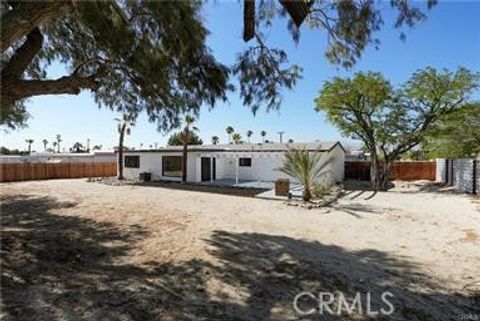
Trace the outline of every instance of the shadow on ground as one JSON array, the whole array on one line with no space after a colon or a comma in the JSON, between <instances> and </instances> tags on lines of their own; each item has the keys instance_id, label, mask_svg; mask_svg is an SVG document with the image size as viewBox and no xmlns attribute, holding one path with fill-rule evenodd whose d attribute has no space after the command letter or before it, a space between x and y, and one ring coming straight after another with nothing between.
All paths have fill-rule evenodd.
<instances>
[{"instance_id":1,"label":"shadow on ground","mask_svg":"<svg viewBox=\"0 0 480 321\"><path fill-rule=\"evenodd\" d=\"M192 260L176 264L152 261L145 265L136 265L128 262L128 254L148 232L137 226L130 226L126 231L112 224L102 223L65 214L66 209L74 210L77 205L73 203L63 203L49 197L29 197L19 196L3 198L2 219L2 310L6 320L231 320L297 320L453 320L464 314L480 313L479 305L474 305L474 298L465 293L450 293L443 290L440 284L403 258L372 250L348 251L340 247L275 235L215 231L205 242L213 261ZM396 309L392 316L366 317L356 312L354 316L321 315L316 314L301 317L292 309L292 300L300 291L309 291L313 293L342 291L350 299L358 292L372 292L372 309L377 310L383 305L378 296L385 290L394 294L392 302ZM312 307L316 303L306 300L301 306Z\"/></svg>"},{"instance_id":2,"label":"shadow on ground","mask_svg":"<svg viewBox=\"0 0 480 321\"><path fill-rule=\"evenodd\" d=\"M157 187L167 188L177 190L200 192L220 194L227 195L236 196L253 197L263 192L267 191L267 189L255 188L248 188L229 186L214 186L198 184L189 183L183 184L177 182L159 181L153 181L149 182L136 182L134 185L140 186Z\"/></svg>"}]
</instances>

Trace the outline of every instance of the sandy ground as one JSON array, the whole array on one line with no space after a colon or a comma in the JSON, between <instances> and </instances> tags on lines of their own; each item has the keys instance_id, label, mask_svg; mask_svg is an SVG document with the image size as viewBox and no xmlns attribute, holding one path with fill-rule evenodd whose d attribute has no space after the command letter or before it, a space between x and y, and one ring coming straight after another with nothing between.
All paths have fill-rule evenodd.
<instances>
[{"instance_id":1,"label":"sandy ground","mask_svg":"<svg viewBox=\"0 0 480 321\"><path fill-rule=\"evenodd\" d=\"M420 184L404 184L386 193L379 193L368 201L369 192L351 191L331 207L312 210L289 206L282 202L159 187L131 186L108 186L83 180L52 180L34 182L1 184L2 204L2 319L9 320L423 320L480 320L480 201L470 196L448 192ZM302 316L293 309L293 298L304 290L316 295L322 292L336 292L334 307L341 292L350 301L360 291L362 310L356 309L350 314L325 311ZM379 297L385 290L392 293L391 301L395 310L392 315L366 313L366 293L370 292L372 312L388 307ZM307 310L317 304L313 299L303 296L299 307Z\"/></svg>"}]
</instances>

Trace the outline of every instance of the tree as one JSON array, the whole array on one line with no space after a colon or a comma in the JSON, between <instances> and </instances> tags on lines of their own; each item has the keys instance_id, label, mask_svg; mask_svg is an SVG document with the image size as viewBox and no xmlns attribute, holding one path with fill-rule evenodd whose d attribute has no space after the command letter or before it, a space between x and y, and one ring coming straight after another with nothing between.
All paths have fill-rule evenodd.
<instances>
[{"instance_id":1,"label":"tree","mask_svg":"<svg viewBox=\"0 0 480 321\"><path fill-rule=\"evenodd\" d=\"M157 121L162 128L176 124L180 115L187 112L196 114L203 102L213 106L217 99L226 99L226 92L233 88L228 81L229 74L238 78L242 102L255 112L261 104L274 109L280 107L282 87L292 89L301 73L300 66L290 65L284 50L268 47L263 36L276 18L287 17L289 30L295 43L299 41L299 27L307 16L310 27L329 34L325 55L331 63L349 67L355 63L367 46L380 44L374 35L383 26L382 7L379 2L372 1L298 2L283 1L279 3L267 1L249 1L244 1L244 38L249 44L239 55L234 65L227 67L214 58L205 43L208 32L203 23L201 2L181 1L7 1L1 2L2 34L2 104L1 123L11 127L21 126L28 117L24 103L27 97L50 94L78 94L83 90L90 90L98 104L124 113L146 111L151 121ZM425 19L425 13L403 0L391 0L391 5L398 13L395 27L412 26ZM53 60L65 64L69 73L57 79L46 79L46 68ZM429 9L436 0L428 0Z\"/></svg>"},{"instance_id":2,"label":"tree","mask_svg":"<svg viewBox=\"0 0 480 321\"><path fill-rule=\"evenodd\" d=\"M90 151L90 140L91 139L87 138L86 152L89 153Z\"/></svg>"},{"instance_id":3,"label":"tree","mask_svg":"<svg viewBox=\"0 0 480 321\"><path fill-rule=\"evenodd\" d=\"M217 145L219 142L219 137L217 136L212 136L211 141L213 145Z\"/></svg>"},{"instance_id":4,"label":"tree","mask_svg":"<svg viewBox=\"0 0 480 321\"><path fill-rule=\"evenodd\" d=\"M32 154L31 153L31 146L34 142L34 140L32 139L26 139L25 141L27 144L28 155Z\"/></svg>"},{"instance_id":5,"label":"tree","mask_svg":"<svg viewBox=\"0 0 480 321\"><path fill-rule=\"evenodd\" d=\"M229 144L233 143L232 142L232 135L234 132L234 128L231 126L227 126L226 128L226 132L228 136L229 140Z\"/></svg>"},{"instance_id":6,"label":"tree","mask_svg":"<svg viewBox=\"0 0 480 321\"><path fill-rule=\"evenodd\" d=\"M238 133L233 133L232 135L232 139L234 144L241 144L243 143L241 135Z\"/></svg>"},{"instance_id":7,"label":"tree","mask_svg":"<svg viewBox=\"0 0 480 321\"><path fill-rule=\"evenodd\" d=\"M480 154L480 103L474 103L466 104L453 112L442 117L427 131L425 138L424 146L428 153L429 157L446 158L470 158L475 157Z\"/></svg>"},{"instance_id":8,"label":"tree","mask_svg":"<svg viewBox=\"0 0 480 321\"><path fill-rule=\"evenodd\" d=\"M267 132L263 130L260 132L260 134L262 138L262 142L265 143L266 141L265 142L265 138L267 134Z\"/></svg>"},{"instance_id":9,"label":"tree","mask_svg":"<svg viewBox=\"0 0 480 321\"><path fill-rule=\"evenodd\" d=\"M169 137L167 144L170 146L183 146L183 133L181 132L176 132ZM191 132L188 140L187 145L202 145L203 143L202 139L194 132Z\"/></svg>"},{"instance_id":10,"label":"tree","mask_svg":"<svg viewBox=\"0 0 480 321\"><path fill-rule=\"evenodd\" d=\"M61 135L59 134L57 134L55 140L56 138L56 144L53 145L57 147L57 153L60 153L60 144L62 141Z\"/></svg>"},{"instance_id":11,"label":"tree","mask_svg":"<svg viewBox=\"0 0 480 321\"><path fill-rule=\"evenodd\" d=\"M315 101L317 111L322 111L326 112L328 119L338 127L344 135L357 139L361 139L371 155L371 179L375 191L386 190L389 184L388 178L390 167L393 161L422 142L426 132L441 116L449 114L459 108L468 100L470 95L479 85L479 74L475 74L464 68L460 68L454 73L447 71L439 72L432 68L416 71L410 79L399 90L394 90L391 84L379 73L370 72L364 73L356 73L352 79L337 77L325 83Z\"/></svg>"},{"instance_id":12,"label":"tree","mask_svg":"<svg viewBox=\"0 0 480 321\"><path fill-rule=\"evenodd\" d=\"M310 152L306 150L296 149L287 149L285 153L283 163L279 170L293 178L297 179L303 187L303 199L306 203L312 199L312 192L319 184L320 177L327 175L328 172L324 170L331 161L330 159L323 161L324 160L320 152Z\"/></svg>"},{"instance_id":13,"label":"tree","mask_svg":"<svg viewBox=\"0 0 480 321\"><path fill-rule=\"evenodd\" d=\"M294 143L294 140L290 138L289 140L288 138L288 143Z\"/></svg>"},{"instance_id":14,"label":"tree","mask_svg":"<svg viewBox=\"0 0 480 321\"><path fill-rule=\"evenodd\" d=\"M45 152L47 150L48 140L47 139L43 139L42 142L44 149Z\"/></svg>"},{"instance_id":15,"label":"tree","mask_svg":"<svg viewBox=\"0 0 480 321\"><path fill-rule=\"evenodd\" d=\"M99 150L100 150L104 147L101 145L95 145L92 147L92 151Z\"/></svg>"},{"instance_id":16,"label":"tree","mask_svg":"<svg viewBox=\"0 0 480 321\"><path fill-rule=\"evenodd\" d=\"M250 140L250 139L253 134L253 131L249 130L248 130L246 134L246 135L248 139L248 143L252 142Z\"/></svg>"},{"instance_id":17,"label":"tree","mask_svg":"<svg viewBox=\"0 0 480 321\"><path fill-rule=\"evenodd\" d=\"M85 147L79 142L77 142L70 148L70 152L75 153L85 153L86 151Z\"/></svg>"},{"instance_id":18,"label":"tree","mask_svg":"<svg viewBox=\"0 0 480 321\"><path fill-rule=\"evenodd\" d=\"M190 115L186 115L185 118L184 123L184 127L181 133L182 145L183 145L182 152L182 176L181 181L182 183L186 183L187 177L187 170L188 144L190 140L191 140L193 135L192 135L194 131L199 131L197 130L199 129L194 126L193 125L195 121L194 117Z\"/></svg>"},{"instance_id":19,"label":"tree","mask_svg":"<svg viewBox=\"0 0 480 321\"><path fill-rule=\"evenodd\" d=\"M132 126L135 126L136 114L132 113L126 113L122 115L122 118L115 118L115 120L118 124L117 125L117 131L119 135L118 154L118 180L124 180L123 171L123 161L124 141L125 135L130 135Z\"/></svg>"}]
</instances>

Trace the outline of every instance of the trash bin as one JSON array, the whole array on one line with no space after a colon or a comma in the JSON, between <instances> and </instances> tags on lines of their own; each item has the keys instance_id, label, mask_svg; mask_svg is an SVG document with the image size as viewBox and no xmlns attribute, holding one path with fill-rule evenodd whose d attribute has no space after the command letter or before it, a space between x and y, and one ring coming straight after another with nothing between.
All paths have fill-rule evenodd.
<instances>
[{"instance_id":1,"label":"trash bin","mask_svg":"<svg viewBox=\"0 0 480 321\"><path fill-rule=\"evenodd\" d=\"M150 181L151 181L151 173L149 172L143 172L139 174L139 176L140 180L145 182Z\"/></svg>"},{"instance_id":2,"label":"trash bin","mask_svg":"<svg viewBox=\"0 0 480 321\"><path fill-rule=\"evenodd\" d=\"M277 179L275 182L275 196L284 196L288 197L289 195L290 190L289 183L289 179Z\"/></svg>"}]
</instances>

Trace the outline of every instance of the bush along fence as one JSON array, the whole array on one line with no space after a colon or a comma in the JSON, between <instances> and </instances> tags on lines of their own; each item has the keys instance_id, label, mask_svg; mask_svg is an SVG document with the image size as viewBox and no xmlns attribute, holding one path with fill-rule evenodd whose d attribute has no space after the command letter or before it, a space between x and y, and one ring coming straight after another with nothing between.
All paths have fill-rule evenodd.
<instances>
[{"instance_id":1,"label":"bush along fence","mask_svg":"<svg viewBox=\"0 0 480 321\"><path fill-rule=\"evenodd\" d=\"M445 183L450 186L454 186L461 191L470 193L480 195L480 159L436 159L437 165L436 181Z\"/></svg>"},{"instance_id":2,"label":"bush along fence","mask_svg":"<svg viewBox=\"0 0 480 321\"><path fill-rule=\"evenodd\" d=\"M391 166L389 178L391 180L402 180L406 181L421 180L426 180L435 181L436 177L436 161L395 161ZM345 161L345 179L362 180L366 181L370 180L370 161Z\"/></svg>"},{"instance_id":3,"label":"bush along fence","mask_svg":"<svg viewBox=\"0 0 480 321\"><path fill-rule=\"evenodd\" d=\"M24 181L33 180L69 178L96 177L102 177L115 176L117 172L117 167L116 162L97 162L51 163L25 162L23 163L6 163L0 164L0 182Z\"/></svg>"}]
</instances>

